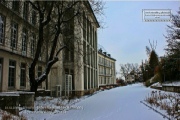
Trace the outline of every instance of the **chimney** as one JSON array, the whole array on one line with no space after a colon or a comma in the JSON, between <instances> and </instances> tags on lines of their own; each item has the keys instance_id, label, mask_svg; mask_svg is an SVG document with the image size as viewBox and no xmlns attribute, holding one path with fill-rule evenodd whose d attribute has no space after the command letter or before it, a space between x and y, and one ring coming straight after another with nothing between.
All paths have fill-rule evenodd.
<instances>
[{"instance_id":1,"label":"chimney","mask_svg":"<svg viewBox=\"0 0 180 120\"><path fill-rule=\"evenodd\" d=\"M102 53L102 49L100 47L99 52Z\"/></svg>"}]
</instances>

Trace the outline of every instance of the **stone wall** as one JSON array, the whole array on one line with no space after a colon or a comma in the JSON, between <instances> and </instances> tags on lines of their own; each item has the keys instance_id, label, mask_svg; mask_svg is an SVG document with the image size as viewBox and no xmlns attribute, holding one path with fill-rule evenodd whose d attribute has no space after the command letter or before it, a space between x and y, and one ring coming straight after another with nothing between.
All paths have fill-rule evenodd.
<instances>
[{"instance_id":1,"label":"stone wall","mask_svg":"<svg viewBox=\"0 0 180 120\"><path fill-rule=\"evenodd\" d=\"M34 111L34 94L35 96L34 92L19 92L20 97L19 95L19 101L20 107L24 107L22 108L30 110Z\"/></svg>"},{"instance_id":2,"label":"stone wall","mask_svg":"<svg viewBox=\"0 0 180 120\"><path fill-rule=\"evenodd\" d=\"M1 109L16 115L19 115L19 94L15 93L0 93L0 109Z\"/></svg>"},{"instance_id":3,"label":"stone wall","mask_svg":"<svg viewBox=\"0 0 180 120\"><path fill-rule=\"evenodd\" d=\"M180 86L162 86L162 90L172 92L176 92L180 93Z\"/></svg>"},{"instance_id":4,"label":"stone wall","mask_svg":"<svg viewBox=\"0 0 180 120\"><path fill-rule=\"evenodd\" d=\"M151 86L151 88L165 91L171 92L175 92L180 93L180 86L163 86L161 87Z\"/></svg>"},{"instance_id":5,"label":"stone wall","mask_svg":"<svg viewBox=\"0 0 180 120\"><path fill-rule=\"evenodd\" d=\"M4 110L16 115L19 115L19 107L22 107L23 109L34 110L34 94L35 96L34 92L1 92L0 95L0 109Z\"/></svg>"}]
</instances>

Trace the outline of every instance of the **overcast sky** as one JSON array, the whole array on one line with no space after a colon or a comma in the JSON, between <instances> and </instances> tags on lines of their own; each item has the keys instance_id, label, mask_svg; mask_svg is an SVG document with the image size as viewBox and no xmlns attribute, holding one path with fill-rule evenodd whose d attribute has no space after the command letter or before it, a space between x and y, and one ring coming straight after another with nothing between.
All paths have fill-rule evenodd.
<instances>
[{"instance_id":1,"label":"overcast sky","mask_svg":"<svg viewBox=\"0 0 180 120\"><path fill-rule=\"evenodd\" d=\"M142 15L142 10L145 9L171 9L171 13L176 13L178 10L180 6L180 1L151 1L146 2L140 1L121 1L115 0L117 1L106 1L106 6L105 4L106 9L104 11L105 14L104 21L106 23L104 29L99 29L98 32L98 43L104 47L108 53L110 53L112 57L116 59L116 69L119 73L120 65L120 64L131 63L136 63L140 64L143 60L147 59L146 51L144 47L149 46L149 40L154 41L152 40L157 41L157 46L156 51L158 55L159 56L163 56L165 53L164 49L166 45L166 43L165 39L163 35L166 35L167 25L171 23L167 22L143 22Z\"/></svg>"}]
</instances>

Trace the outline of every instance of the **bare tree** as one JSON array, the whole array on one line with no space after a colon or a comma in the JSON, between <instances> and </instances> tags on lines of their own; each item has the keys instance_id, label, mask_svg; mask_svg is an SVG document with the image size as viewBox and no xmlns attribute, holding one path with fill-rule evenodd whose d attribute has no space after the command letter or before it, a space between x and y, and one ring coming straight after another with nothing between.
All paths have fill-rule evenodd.
<instances>
[{"instance_id":1,"label":"bare tree","mask_svg":"<svg viewBox=\"0 0 180 120\"><path fill-rule=\"evenodd\" d=\"M151 52L151 50L147 45L146 48L146 52L147 56L149 56Z\"/></svg>"},{"instance_id":2,"label":"bare tree","mask_svg":"<svg viewBox=\"0 0 180 120\"><path fill-rule=\"evenodd\" d=\"M83 13L84 6L81 4L87 4L88 1L79 1L74 0L70 1L37 1L31 2L33 1L28 1L32 6L35 11L37 12L38 20L38 33L37 48L35 52L35 55L29 68L30 88L31 91L36 92L37 90L38 85L39 85L44 81L46 80L51 68L55 62L56 63L59 59L58 56L61 51L65 48L67 48L70 50L75 49L66 44L71 40L72 40L69 36L71 35L73 25L71 21L76 18L77 19L77 23L76 24L82 25L82 20L81 20ZM43 46L48 42L48 47L49 51L47 56L48 60L46 64L46 67L43 73L38 77L35 76L35 68L38 62L39 57L42 51ZM100 3L96 3L94 0L93 6L94 10L99 11L97 10L102 10ZM51 37L47 39L46 36L45 38L47 31L45 30L49 30L49 34L51 34ZM76 47L78 48L74 50L76 50L81 54L82 54L82 50L80 47ZM61 46L58 46L58 42L62 42ZM61 41L62 37L64 38L63 42ZM79 38L74 38L73 41L74 40ZM82 45L82 42L78 44Z\"/></svg>"},{"instance_id":3,"label":"bare tree","mask_svg":"<svg viewBox=\"0 0 180 120\"><path fill-rule=\"evenodd\" d=\"M129 63L125 64L120 64L120 72L122 76L126 79L129 74L134 73L132 74L137 74L139 71L139 67L137 63L133 64L134 63Z\"/></svg>"}]
</instances>

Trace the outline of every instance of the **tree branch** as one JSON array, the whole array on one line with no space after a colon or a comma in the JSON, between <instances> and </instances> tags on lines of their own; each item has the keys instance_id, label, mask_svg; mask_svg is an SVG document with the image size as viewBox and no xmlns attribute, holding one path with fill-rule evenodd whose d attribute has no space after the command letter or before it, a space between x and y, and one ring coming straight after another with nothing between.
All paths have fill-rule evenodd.
<instances>
[{"instance_id":1,"label":"tree branch","mask_svg":"<svg viewBox=\"0 0 180 120\"><path fill-rule=\"evenodd\" d=\"M32 6L35 10L39 11L38 7L36 7L34 3L30 1L28 1Z\"/></svg>"},{"instance_id":2,"label":"tree branch","mask_svg":"<svg viewBox=\"0 0 180 120\"><path fill-rule=\"evenodd\" d=\"M56 54L56 58L57 57L59 53L62 49L67 48L67 46L65 45L59 49Z\"/></svg>"},{"instance_id":3,"label":"tree branch","mask_svg":"<svg viewBox=\"0 0 180 120\"><path fill-rule=\"evenodd\" d=\"M47 63L45 71L41 76L36 79L38 84L38 85L46 79L48 74L49 74L50 70L53 65L54 64L59 60L58 57L57 57L61 50L63 50L63 49L68 47L64 46L60 48L57 52L55 57Z\"/></svg>"},{"instance_id":4,"label":"tree branch","mask_svg":"<svg viewBox=\"0 0 180 120\"><path fill-rule=\"evenodd\" d=\"M54 3L55 2L51 2L50 10L49 10L46 21L41 24L46 25L50 22L51 18L51 15Z\"/></svg>"}]
</instances>

